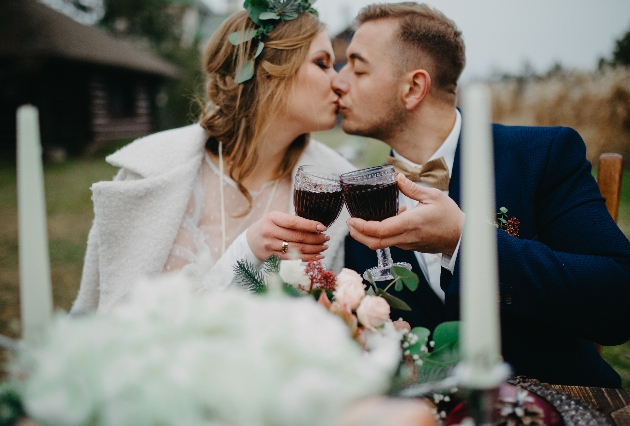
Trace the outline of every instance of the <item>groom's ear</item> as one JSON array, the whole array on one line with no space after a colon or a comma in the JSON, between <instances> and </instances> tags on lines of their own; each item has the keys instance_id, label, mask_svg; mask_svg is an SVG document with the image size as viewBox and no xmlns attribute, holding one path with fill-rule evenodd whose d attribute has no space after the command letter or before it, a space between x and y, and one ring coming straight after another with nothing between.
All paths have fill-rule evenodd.
<instances>
[{"instance_id":1,"label":"groom's ear","mask_svg":"<svg viewBox=\"0 0 630 426\"><path fill-rule=\"evenodd\" d=\"M423 69L418 69L407 73L403 87L403 102L405 105L406 109L410 111L415 109L424 99L428 93L431 85L431 78L428 72Z\"/></svg>"}]
</instances>

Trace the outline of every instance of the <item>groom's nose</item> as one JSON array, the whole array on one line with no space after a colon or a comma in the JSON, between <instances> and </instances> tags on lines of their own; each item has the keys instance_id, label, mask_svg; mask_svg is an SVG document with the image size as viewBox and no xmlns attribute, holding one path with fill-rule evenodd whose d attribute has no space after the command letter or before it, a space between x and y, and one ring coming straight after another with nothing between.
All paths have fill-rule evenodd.
<instances>
[{"instance_id":1,"label":"groom's nose","mask_svg":"<svg viewBox=\"0 0 630 426\"><path fill-rule=\"evenodd\" d=\"M340 96L347 94L348 88L348 81L347 79L348 67L346 64L337 74L337 75L333 77L332 83L332 87L335 92Z\"/></svg>"}]
</instances>

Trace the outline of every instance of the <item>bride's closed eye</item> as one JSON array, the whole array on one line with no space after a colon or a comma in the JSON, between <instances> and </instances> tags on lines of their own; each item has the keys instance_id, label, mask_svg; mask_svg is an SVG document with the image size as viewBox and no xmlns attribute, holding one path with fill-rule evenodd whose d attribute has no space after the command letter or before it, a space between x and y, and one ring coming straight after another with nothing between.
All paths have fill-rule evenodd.
<instances>
[{"instance_id":1,"label":"bride's closed eye","mask_svg":"<svg viewBox=\"0 0 630 426\"><path fill-rule=\"evenodd\" d=\"M325 70L331 69L334 61L332 58L330 53L324 50L323 50L316 53L313 58L313 63L322 69Z\"/></svg>"},{"instance_id":2,"label":"bride's closed eye","mask_svg":"<svg viewBox=\"0 0 630 426\"><path fill-rule=\"evenodd\" d=\"M325 70L330 69L332 65L330 59L326 58L319 58L314 61L317 66Z\"/></svg>"}]
</instances>

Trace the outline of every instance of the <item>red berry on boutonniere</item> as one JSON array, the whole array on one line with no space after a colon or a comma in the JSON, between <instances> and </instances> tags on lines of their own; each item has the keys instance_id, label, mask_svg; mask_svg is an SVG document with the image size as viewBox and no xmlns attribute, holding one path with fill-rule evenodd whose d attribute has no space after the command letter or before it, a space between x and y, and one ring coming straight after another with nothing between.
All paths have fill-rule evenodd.
<instances>
[{"instance_id":1,"label":"red berry on boutonniere","mask_svg":"<svg viewBox=\"0 0 630 426\"><path fill-rule=\"evenodd\" d=\"M515 237L519 237L520 221L515 217L509 218L507 213L508 209L502 206L497 213L497 217L494 223L496 227L505 231L509 235Z\"/></svg>"}]
</instances>

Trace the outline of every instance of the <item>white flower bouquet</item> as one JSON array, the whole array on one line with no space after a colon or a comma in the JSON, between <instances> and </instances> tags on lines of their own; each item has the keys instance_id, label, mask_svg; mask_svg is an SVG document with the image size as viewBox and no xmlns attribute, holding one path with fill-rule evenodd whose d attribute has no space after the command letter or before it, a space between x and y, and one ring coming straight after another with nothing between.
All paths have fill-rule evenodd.
<instances>
[{"instance_id":1,"label":"white flower bouquet","mask_svg":"<svg viewBox=\"0 0 630 426\"><path fill-rule=\"evenodd\" d=\"M236 281L253 292L264 294L270 283L279 281L287 294L312 296L331 313L343 319L356 340L369 352L373 343L382 339L396 339L401 342L403 356L393 384L393 388L402 388L413 384L440 380L448 376L459 361L459 323L455 321L442 323L436 327L433 333L433 340L429 341L431 331L422 327L411 328L409 324L401 319L392 322L390 307L402 310L411 310L407 303L387 292L392 286L396 292L406 287L413 292L419 287L418 276L405 268L395 266L391 268L394 279L383 288L378 287L368 273L369 285L367 291L362 277L354 271L345 268L337 275L325 270L320 261L312 261L305 264L299 259L289 260L281 260L273 255L264 261L262 268L258 268L245 261L239 261L234 269Z\"/></svg>"},{"instance_id":2,"label":"white flower bouquet","mask_svg":"<svg viewBox=\"0 0 630 426\"><path fill-rule=\"evenodd\" d=\"M94 315L80 318L56 317L45 344L21 353L12 370L15 388L29 417L46 425L302 425L333 425L349 405L358 399L387 392L401 358L400 335L391 325L367 340L369 351L363 351L344 323L310 298L292 298L278 291L262 296L255 296L238 289L211 294L199 294L183 277L171 275L137 284L127 303L108 316Z\"/></svg>"}]
</instances>

